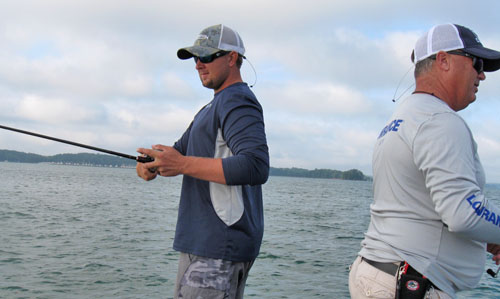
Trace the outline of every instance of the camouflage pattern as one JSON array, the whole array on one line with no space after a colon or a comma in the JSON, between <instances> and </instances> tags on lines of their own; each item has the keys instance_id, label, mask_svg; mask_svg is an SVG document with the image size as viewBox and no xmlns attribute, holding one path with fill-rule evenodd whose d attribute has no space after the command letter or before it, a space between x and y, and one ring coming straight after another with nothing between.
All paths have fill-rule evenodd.
<instances>
[{"instance_id":1,"label":"camouflage pattern","mask_svg":"<svg viewBox=\"0 0 500 299\"><path fill-rule=\"evenodd\" d=\"M215 25L207 28L203 30L195 41L193 46L189 47L181 48L178 52L178 57L182 59L187 59L196 56L201 57L211 55L221 50L218 47L220 38L222 25Z\"/></svg>"},{"instance_id":2,"label":"camouflage pattern","mask_svg":"<svg viewBox=\"0 0 500 299\"><path fill-rule=\"evenodd\" d=\"M234 271L233 262L219 259L212 259L208 258L198 257L188 268L182 278L181 285L186 285L197 288L213 289L216 290L225 291L230 288L230 280Z\"/></svg>"},{"instance_id":3,"label":"camouflage pattern","mask_svg":"<svg viewBox=\"0 0 500 299\"><path fill-rule=\"evenodd\" d=\"M222 50L227 51L237 51L239 54L244 55L245 51L243 43L238 33L230 28L221 24L217 25L211 26L203 30L195 41L193 46L182 48L178 50L177 55L179 59L188 59L194 57L192 56L202 57L211 55Z\"/></svg>"},{"instance_id":4,"label":"camouflage pattern","mask_svg":"<svg viewBox=\"0 0 500 299\"><path fill-rule=\"evenodd\" d=\"M205 298L214 299L243 299L243 295L248 274L254 262L235 262L218 259L207 258L185 253L180 253L179 262L179 270L177 278L174 299L187 298L194 299L192 298L201 299Z\"/></svg>"}]
</instances>

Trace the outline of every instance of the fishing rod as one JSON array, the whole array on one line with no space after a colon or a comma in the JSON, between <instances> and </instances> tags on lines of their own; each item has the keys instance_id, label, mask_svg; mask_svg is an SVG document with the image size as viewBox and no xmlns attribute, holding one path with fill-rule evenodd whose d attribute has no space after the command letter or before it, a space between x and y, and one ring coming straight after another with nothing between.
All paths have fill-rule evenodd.
<instances>
[{"instance_id":1,"label":"fishing rod","mask_svg":"<svg viewBox=\"0 0 500 299\"><path fill-rule=\"evenodd\" d=\"M1 125L0 124L0 128L3 129L12 131L33 136L50 140L71 145L84 148L109 154L129 159L135 160L141 163L145 163L154 161L153 157L145 156L135 156L122 153L92 146L75 142L57 138L32 132L22 130Z\"/></svg>"}]
</instances>

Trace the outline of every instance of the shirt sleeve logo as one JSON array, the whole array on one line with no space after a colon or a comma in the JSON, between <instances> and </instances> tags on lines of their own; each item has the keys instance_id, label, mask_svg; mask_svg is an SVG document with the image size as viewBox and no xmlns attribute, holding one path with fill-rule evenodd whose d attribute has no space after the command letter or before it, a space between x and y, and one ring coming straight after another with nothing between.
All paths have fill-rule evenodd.
<instances>
[{"instance_id":1,"label":"shirt sleeve logo","mask_svg":"<svg viewBox=\"0 0 500 299\"><path fill-rule=\"evenodd\" d=\"M389 132L394 131L392 132L397 132L400 126L403 121L402 119L396 119L392 121L386 126L385 126L379 135L378 138L379 139L386 135Z\"/></svg>"}]
</instances>

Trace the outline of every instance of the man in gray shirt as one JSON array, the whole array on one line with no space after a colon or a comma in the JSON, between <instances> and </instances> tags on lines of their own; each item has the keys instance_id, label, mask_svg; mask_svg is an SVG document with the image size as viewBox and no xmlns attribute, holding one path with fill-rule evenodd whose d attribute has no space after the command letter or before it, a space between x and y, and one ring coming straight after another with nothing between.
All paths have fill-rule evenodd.
<instances>
[{"instance_id":1,"label":"man in gray shirt","mask_svg":"<svg viewBox=\"0 0 500 299\"><path fill-rule=\"evenodd\" d=\"M394 298L396 293L414 294L420 291L429 298L454 298L457 291L475 287L483 274L487 251L491 252L495 261L500 263L500 232L500 209L485 198L484 193L485 175L477 153L477 147L467 123L456 113L475 101L479 85L486 77L484 72L492 72L500 69L500 52L483 47L476 34L466 27L450 24L442 24L432 28L416 42L412 57L415 64L416 88L412 95L401 102L378 137L373 153L373 175L374 202L371 206L371 220L358 257L352 265L349 280L349 287L352 298ZM398 277L409 280L397 290Z\"/></svg>"}]
</instances>

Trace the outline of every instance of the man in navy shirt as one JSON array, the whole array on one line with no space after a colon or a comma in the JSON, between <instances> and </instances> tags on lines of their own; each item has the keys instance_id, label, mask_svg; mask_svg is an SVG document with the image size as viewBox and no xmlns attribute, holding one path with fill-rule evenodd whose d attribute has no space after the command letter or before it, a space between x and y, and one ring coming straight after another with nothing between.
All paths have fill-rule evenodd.
<instances>
[{"instance_id":1,"label":"man in navy shirt","mask_svg":"<svg viewBox=\"0 0 500 299\"><path fill-rule=\"evenodd\" d=\"M176 55L181 59L194 58L199 76L203 86L214 90L214 98L197 113L186 131L174 146L156 145L149 149L138 148L138 152L154 158L154 162L137 164L137 174L147 181L154 179L157 175L168 176L184 175L183 179L174 244L174 249L180 252L179 267L174 298L242 298L248 272L259 252L262 240L264 223L261 185L267 181L269 170L269 157L264 125L262 108L253 93L242 79L240 70L245 50L243 43L237 32L223 25L216 25L203 29L193 46L179 49Z\"/></svg>"}]
</instances>

